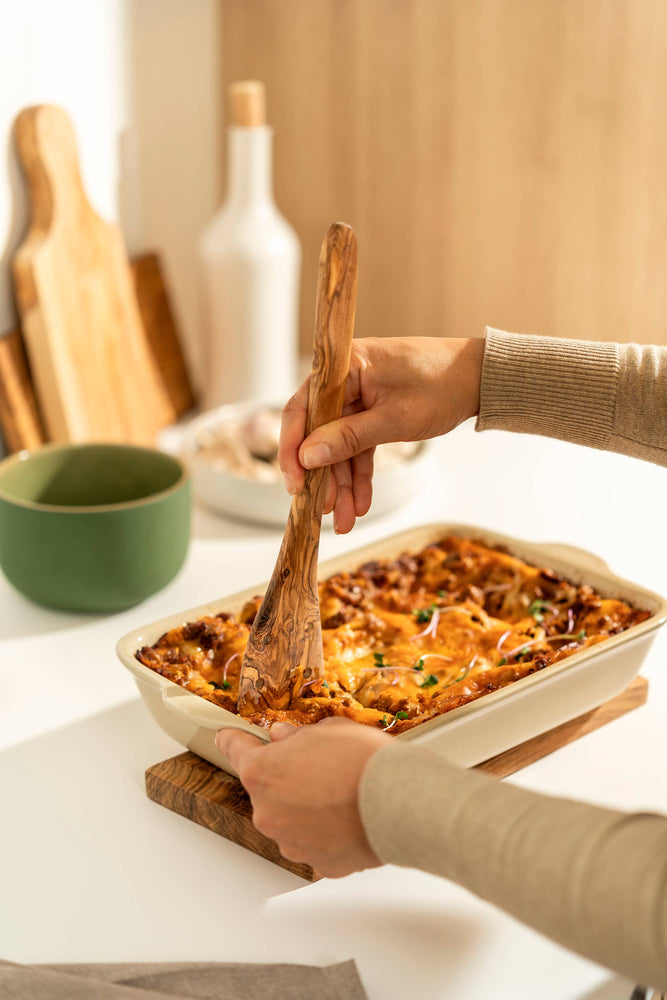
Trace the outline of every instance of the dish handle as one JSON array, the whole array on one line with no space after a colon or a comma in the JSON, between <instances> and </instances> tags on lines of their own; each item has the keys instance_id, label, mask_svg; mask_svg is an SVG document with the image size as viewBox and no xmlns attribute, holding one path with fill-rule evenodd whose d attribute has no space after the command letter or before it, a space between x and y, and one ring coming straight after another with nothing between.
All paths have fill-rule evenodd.
<instances>
[{"instance_id":1,"label":"dish handle","mask_svg":"<svg viewBox=\"0 0 667 1000\"><path fill-rule=\"evenodd\" d=\"M533 548L545 554L545 564L550 557L574 558L580 566L593 571L603 571L607 573L611 572L610 568L603 558L589 551L576 546L560 543L541 543L533 545Z\"/></svg>"},{"instance_id":2,"label":"dish handle","mask_svg":"<svg viewBox=\"0 0 667 1000\"><path fill-rule=\"evenodd\" d=\"M162 687L162 700L165 708L192 724L209 730L216 731L225 728L231 728L243 730L257 737L265 742L269 742L269 735L246 721L235 716L209 701L187 690L176 685Z\"/></svg>"}]
</instances>

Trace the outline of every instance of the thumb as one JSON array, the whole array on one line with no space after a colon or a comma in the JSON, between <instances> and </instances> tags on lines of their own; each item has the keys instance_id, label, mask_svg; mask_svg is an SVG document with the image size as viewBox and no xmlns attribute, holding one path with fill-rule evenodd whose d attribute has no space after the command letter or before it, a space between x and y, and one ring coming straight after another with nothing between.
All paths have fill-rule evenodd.
<instances>
[{"instance_id":1,"label":"thumb","mask_svg":"<svg viewBox=\"0 0 667 1000\"><path fill-rule=\"evenodd\" d=\"M277 722L272 725L269 731L269 735L272 742L278 742L290 737L297 731L297 727L288 722Z\"/></svg>"},{"instance_id":2,"label":"thumb","mask_svg":"<svg viewBox=\"0 0 667 1000\"><path fill-rule=\"evenodd\" d=\"M299 459L304 468L309 469L335 464L344 461L375 447L377 445L393 438L387 437L387 422L374 410L368 410L355 414L351 414L325 424L318 428L302 442L299 451Z\"/></svg>"}]
</instances>

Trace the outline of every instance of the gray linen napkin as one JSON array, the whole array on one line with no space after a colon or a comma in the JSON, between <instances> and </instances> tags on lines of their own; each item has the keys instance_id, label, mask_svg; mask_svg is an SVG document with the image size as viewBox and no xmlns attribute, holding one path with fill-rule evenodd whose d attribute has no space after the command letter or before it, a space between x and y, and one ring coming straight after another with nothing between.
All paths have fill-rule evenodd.
<instances>
[{"instance_id":1,"label":"gray linen napkin","mask_svg":"<svg viewBox=\"0 0 667 1000\"><path fill-rule=\"evenodd\" d=\"M199 1000L335 1000L368 1000L353 960L324 967L284 964L195 963L18 965L0 961L0 996L5 1000L130 1000L163 1000L165 995L181 1000L192 998Z\"/></svg>"}]
</instances>

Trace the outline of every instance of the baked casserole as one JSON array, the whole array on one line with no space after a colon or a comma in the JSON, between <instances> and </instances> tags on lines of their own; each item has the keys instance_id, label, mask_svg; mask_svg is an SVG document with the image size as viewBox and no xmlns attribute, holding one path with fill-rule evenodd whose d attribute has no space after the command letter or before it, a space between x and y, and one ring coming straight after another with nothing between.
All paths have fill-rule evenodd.
<instances>
[{"instance_id":1,"label":"baked casserole","mask_svg":"<svg viewBox=\"0 0 667 1000\"><path fill-rule=\"evenodd\" d=\"M335 573L319 583L325 676L304 682L287 710L249 711L243 718L266 729L276 720L305 725L336 714L398 734L526 677L646 620L653 613L616 597L603 596L586 583L575 583L548 567L530 564L501 547L449 534L416 551L363 563L357 569ZM135 657L154 672L232 713L236 713L238 683L244 649L262 597L258 595L246 602L238 616L226 611L172 627L153 644L140 648Z\"/></svg>"}]
</instances>

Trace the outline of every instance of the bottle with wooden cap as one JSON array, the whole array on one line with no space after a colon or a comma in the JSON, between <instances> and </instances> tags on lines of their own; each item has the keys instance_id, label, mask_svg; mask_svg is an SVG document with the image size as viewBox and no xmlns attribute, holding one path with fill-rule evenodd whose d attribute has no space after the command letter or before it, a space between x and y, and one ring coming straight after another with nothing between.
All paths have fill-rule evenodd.
<instances>
[{"instance_id":1,"label":"bottle with wooden cap","mask_svg":"<svg viewBox=\"0 0 667 1000\"><path fill-rule=\"evenodd\" d=\"M266 123L264 85L257 81L240 81L229 86L230 125L228 131L227 193L225 201L204 232L199 247L203 279L206 341L203 353L205 366L203 396L207 408L242 399L279 403L285 401L297 386L298 290L301 252L298 237L274 204L272 188L272 130Z\"/></svg>"}]
</instances>

